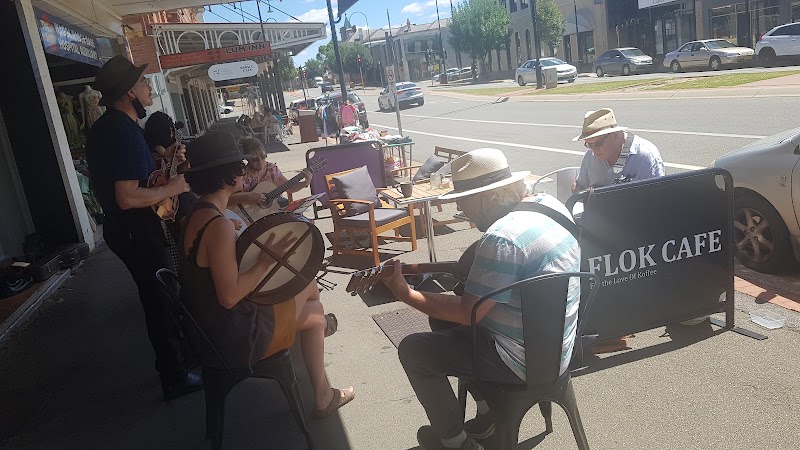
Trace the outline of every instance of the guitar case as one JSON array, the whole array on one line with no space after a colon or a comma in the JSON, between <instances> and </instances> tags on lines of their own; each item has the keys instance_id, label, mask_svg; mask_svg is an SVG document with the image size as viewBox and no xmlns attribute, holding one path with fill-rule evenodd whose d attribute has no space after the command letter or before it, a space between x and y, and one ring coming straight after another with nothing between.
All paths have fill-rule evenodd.
<instances>
[{"instance_id":1,"label":"guitar case","mask_svg":"<svg viewBox=\"0 0 800 450\"><path fill-rule=\"evenodd\" d=\"M89 255L89 248L87 244L83 243L76 243L74 244L67 244L59 247L33 263L27 268L33 277L35 282L40 282L46 280L59 271L73 267Z\"/></svg>"}]
</instances>

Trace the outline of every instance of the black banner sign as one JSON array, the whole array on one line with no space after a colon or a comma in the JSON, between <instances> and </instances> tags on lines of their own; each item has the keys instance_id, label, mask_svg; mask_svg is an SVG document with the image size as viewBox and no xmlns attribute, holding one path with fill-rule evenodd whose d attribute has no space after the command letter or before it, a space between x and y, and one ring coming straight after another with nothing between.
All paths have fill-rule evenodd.
<instances>
[{"instance_id":1,"label":"black banner sign","mask_svg":"<svg viewBox=\"0 0 800 450\"><path fill-rule=\"evenodd\" d=\"M733 185L729 172L718 169L707 169L656 179L611 186L594 190L593 194L575 194L568 202L568 206L578 200L584 202L584 211L579 221L581 229L582 270L599 276L601 285L588 316L585 334L598 334L600 340L606 340L700 316L733 309Z\"/></svg>"}]
</instances>

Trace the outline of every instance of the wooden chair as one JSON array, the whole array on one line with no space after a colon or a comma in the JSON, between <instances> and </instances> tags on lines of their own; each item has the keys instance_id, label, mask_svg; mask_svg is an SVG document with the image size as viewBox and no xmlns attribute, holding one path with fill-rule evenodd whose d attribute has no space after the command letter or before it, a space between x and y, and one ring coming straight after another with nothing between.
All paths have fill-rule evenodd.
<instances>
[{"instance_id":1,"label":"wooden chair","mask_svg":"<svg viewBox=\"0 0 800 450\"><path fill-rule=\"evenodd\" d=\"M378 238L397 241L411 241L412 252L417 249L416 234L413 207L410 205L405 208L390 208L385 201L379 199L381 206L377 207L375 203L365 200L341 198L333 179L340 176L353 172L359 169L351 169L345 171L325 175L326 189L329 200L329 205L334 226L333 239L333 255L342 254L354 254L359 255L372 254L375 266L380 265L380 258L378 246ZM358 250L353 233L369 231L371 239L371 250ZM368 205L369 211L347 217L347 205L360 204ZM341 248L340 235L341 231L347 231L351 238L354 248ZM398 230L402 225L408 225L410 229L410 237L401 237ZM393 236L385 236L381 234L393 230ZM386 188L376 188L377 193Z\"/></svg>"}]
</instances>

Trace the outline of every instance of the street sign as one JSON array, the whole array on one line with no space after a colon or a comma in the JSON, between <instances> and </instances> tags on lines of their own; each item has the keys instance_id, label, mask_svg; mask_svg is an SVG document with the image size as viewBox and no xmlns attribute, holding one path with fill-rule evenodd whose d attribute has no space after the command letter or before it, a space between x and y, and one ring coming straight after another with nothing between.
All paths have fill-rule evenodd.
<instances>
[{"instance_id":1,"label":"street sign","mask_svg":"<svg viewBox=\"0 0 800 450\"><path fill-rule=\"evenodd\" d=\"M395 83L395 71L393 66L387 66L386 68L386 72L387 82L392 85Z\"/></svg>"},{"instance_id":2,"label":"street sign","mask_svg":"<svg viewBox=\"0 0 800 450\"><path fill-rule=\"evenodd\" d=\"M214 82L229 80L239 78L251 77L257 75L258 71L258 67L257 63L251 60L247 60L243 61L238 61L229 63L217 64L210 66L208 70L208 75Z\"/></svg>"}]
</instances>

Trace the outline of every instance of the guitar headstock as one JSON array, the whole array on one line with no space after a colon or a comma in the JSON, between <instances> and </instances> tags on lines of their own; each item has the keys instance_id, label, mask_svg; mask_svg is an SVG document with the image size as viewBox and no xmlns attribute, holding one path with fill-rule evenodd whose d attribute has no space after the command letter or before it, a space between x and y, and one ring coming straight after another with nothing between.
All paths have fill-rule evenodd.
<instances>
[{"instance_id":1,"label":"guitar headstock","mask_svg":"<svg viewBox=\"0 0 800 450\"><path fill-rule=\"evenodd\" d=\"M365 293L369 291L382 279L390 277L393 272L393 266L388 266L382 263L381 265L353 273L349 282L345 290L349 293L354 296L360 293Z\"/></svg>"}]
</instances>

